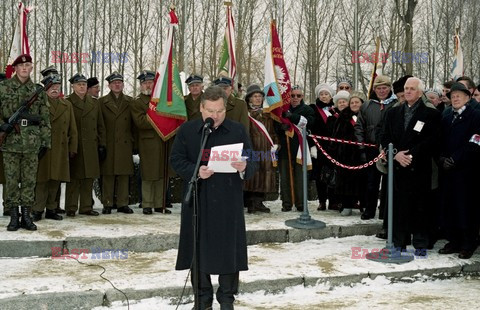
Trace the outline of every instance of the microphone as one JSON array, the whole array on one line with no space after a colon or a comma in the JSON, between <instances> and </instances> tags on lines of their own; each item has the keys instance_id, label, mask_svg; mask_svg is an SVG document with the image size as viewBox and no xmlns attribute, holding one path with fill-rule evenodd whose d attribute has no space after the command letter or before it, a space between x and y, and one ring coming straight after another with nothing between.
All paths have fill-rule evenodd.
<instances>
[{"instance_id":1,"label":"microphone","mask_svg":"<svg viewBox=\"0 0 480 310\"><path fill-rule=\"evenodd\" d=\"M214 120L210 117L208 117L207 119L206 117L203 127L204 131L206 129L211 129L211 128L214 124Z\"/></svg>"}]
</instances>

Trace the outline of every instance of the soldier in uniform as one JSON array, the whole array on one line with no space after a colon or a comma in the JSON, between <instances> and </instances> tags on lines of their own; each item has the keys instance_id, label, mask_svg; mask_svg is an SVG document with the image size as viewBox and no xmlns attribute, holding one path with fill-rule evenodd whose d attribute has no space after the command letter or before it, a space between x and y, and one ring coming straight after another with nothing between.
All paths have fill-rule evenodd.
<instances>
[{"instance_id":1,"label":"soldier in uniform","mask_svg":"<svg viewBox=\"0 0 480 310\"><path fill-rule=\"evenodd\" d=\"M98 102L101 109L105 124L107 141L106 147L107 153L106 159L101 163L102 185L103 214L111 214L111 210L114 204L114 196L118 207L117 212L121 212L129 214L133 213L132 209L128 207L129 181L129 176L133 174L134 170L133 165L133 151L134 143L132 119L130 109L132 98L123 93L124 84L122 75L118 72L114 72L106 78L110 91L108 95L100 98Z\"/></svg>"},{"instance_id":2,"label":"soldier in uniform","mask_svg":"<svg viewBox=\"0 0 480 310\"><path fill-rule=\"evenodd\" d=\"M3 155L1 151L0 152L0 185L1 183L3 187L5 183L4 169L3 164ZM2 191L3 201L3 216L10 216L10 213L8 208L6 204L6 197L5 195L6 191L4 190ZM4 80L6 79L6 75L4 73L0 73L0 83Z\"/></svg>"},{"instance_id":3,"label":"soldier in uniform","mask_svg":"<svg viewBox=\"0 0 480 310\"><path fill-rule=\"evenodd\" d=\"M98 99L99 97L100 89L99 82L97 78L98 77L92 77L87 79L87 94L91 96L94 99Z\"/></svg>"},{"instance_id":4,"label":"soldier in uniform","mask_svg":"<svg viewBox=\"0 0 480 310\"><path fill-rule=\"evenodd\" d=\"M199 75L191 74L185 81L188 87L190 93L184 97L187 113L188 120L200 119L201 117L200 108L201 96L203 92L203 77Z\"/></svg>"},{"instance_id":5,"label":"soldier in uniform","mask_svg":"<svg viewBox=\"0 0 480 310\"><path fill-rule=\"evenodd\" d=\"M227 96L227 107L226 118L232 120L242 123L245 127L246 131L249 132L249 122L247 105L244 100L238 98L233 95L232 79L225 77L220 77L214 81L214 84L219 86L226 92Z\"/></svg>"},{"instance_id":6,"label":"soldier in uniform","mask_svg":"<svg viewBox=\"0 0 480 310\"><path fill-rule=\"evenodd\" d=\"M42 83L46 83L47 80L51 79L53 84L46 93L50 111L51 133L51 148L39 162L37 177L36 194L32 215L34 221L41 220L45 208L46 208L45 219L62 220L62 216L57 214L56 209L58 201L57 196L60 190L60 186L61 182L70 182L69 158L73 158L77 152L78 140L78 136L73 109L71 103L60 97L61 91L61 78L57 70L53 71L50 67L41 72L45 77Z\"/></svg>"},{"instance_id":7,"label":"soldier in uniform","mask_svg":"<svg viewBox=\"0 0 480 310\"><path fill-rule=\"evenodd\" d=\"M9 124L8 120L18 109L23 101L32 95L36 90L36 85L30 80L30 75L33 68L31 55L22 54L12 63L16 74L10 79L0 84L0 131L9 133L1 148L3 155L6 181L4 190L6 190L6 203L9 207L11 220L7 227L7 231L17 231L20 227L30 230L37 230L36 226L32 221L30 214L34 201L34 193L38 163L38 158L42 156L50 146L50 127L48 103L42 92L29 109L28 113L23 114L20 122L16 124ZM18 206L21 206L21 222L20 224Z\"/></svg>"},{"instance_id":8,"label":"soldier in uniform","mask_svg":"<svg viewBox=\"0 0 480 310\"><path fill-rule=\"evenodd\" d=\"M97 216L99 213L93 210L93 202L92 195L93 179L100 177L100 167L99 162L104 160L106 156L106 138L104 122L100 107L87 94L87 79L83 74L77 73L69 80L72 85L73 91L66 99L72 104L78 133L78 144L77 155L70 160L70 181L66 186L66 199L65 203L66 215L70 217L74 217L78 208L79 197L80 199L79 214Z\"/></svg>"},{"instance_id":9,"label":"soldier in uniform","mask_svg":"<svg viewBox=\"0 0 480 310\"><path fill-rule=\"evenodd\" d=\"M166 142L163 141L147 119L147 112L151 94L153 90L155 72L151 71L144 71L136 78L140 80L141 94L132 102L131 109L132 118L138 130L140 163L142 182L142 202L143 214L150 215L153 208L156 212L171 213L164 205L166 188L165 169L169 168L164 166L165 158L168 155L166 150L171 144L172 139Z\"/></svg>"}]
</instances>

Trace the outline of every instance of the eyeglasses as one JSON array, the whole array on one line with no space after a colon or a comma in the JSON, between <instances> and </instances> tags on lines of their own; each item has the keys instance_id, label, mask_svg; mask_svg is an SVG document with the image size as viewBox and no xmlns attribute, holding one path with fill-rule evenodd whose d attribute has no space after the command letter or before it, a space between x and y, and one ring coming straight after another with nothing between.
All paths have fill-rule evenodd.
<instances>
[{"instance_id":1,"label":"eyeglasses","mask_svg":"<svg viewBox=\"0 0 480 310\"><path fill-rule=\"evenodd\" d=\"M340 85L339 90L350 90L350 87L348 86L341 86Z\"/></svg>"},{"instance_id":2,"label":"eyeglasses","mask_svg":"<svg viewBox=\"0 0 480 310\"><path fill-rule=\"evenodd\" d=\"M304 96L301 94L291 94L291 98L296 98L294 97L298 98L302 98Z\"/></svg>"}]
</instances>

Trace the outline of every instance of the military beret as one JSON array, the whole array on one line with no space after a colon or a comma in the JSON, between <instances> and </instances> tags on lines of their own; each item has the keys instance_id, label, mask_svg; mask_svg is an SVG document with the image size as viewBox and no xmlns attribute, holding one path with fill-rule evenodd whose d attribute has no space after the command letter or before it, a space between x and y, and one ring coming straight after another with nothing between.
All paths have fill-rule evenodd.
<instances>
[{"instance_id":1,"label":"military beret","mask_svg":"<svg viewBox=\"0 0 480 310\"><path fill-rule=\"evenodd\" d=\"M142 83L148 80L154 80L155 78L156 72L147 70L144 70L138 75L137 79Z\"/></svg>"},{"instance_id":2,"label":"military beret","mask_svg":"<svg viewBox=\"0 0 480 310\"><path fill-rule=\"evenodd\" d=\"M12 66L15 66L19 64L28 63L32 63L32 57L30 55L26 54L22 54L16 58L12 64Z\"/></svg>"},{"instance_id":3,"label":"military beret","mask_svg":"<svg viewBox=\"0 0 480 310\"><path fill-rule=\"evenodd\" d=\"M53 66L50 66L44 69L40 72L43 77L46 77L50 75L54 74L58 75L59 73L57 69Z\"/></svg>"},{"instance_id":4,"label":"military beret","mask_svg":"<svg viewBox=\"0 0 480 310\"><path fill-rule=\"evenodd\" d=\"M0 81L5 80L6 79L6 75L4 73L0 73Z\"/></svg>"},{"instance_id":5,"label":"military beret","mask_svg":"<svg viewBox=\"0 0 480 310\"><path fill-rule=\"evenodd\" d=\"M223 86L232 86L232 79L227 77L219 77L214 82L213 81L214 85Z\"/></svg>"},{"instance_id":6,"label":"military beret","mask_svg":"<svg viewBox=\"0 0 480 310\"><path fill-rule=\"evenodd\" d=\"M124 78L123 77L119 72L115 71L105 78L105 80L109 82L107 83L113 83L111 82L116 81L118 80L123 82Z\"/></svg>"},{"instance_id":7,"label":"military beret","mask_svg":"<svg viewBox=\"0 0 480 310\"><path fill-rule=\"evenodd\" d=\"M99 82L97 78L98 77L92 77L87 79L87 88L90 88L99 84Z\"/></svg>"},{"instance_id":8,"label":"military beret","mask_svg":"<svg viewBox=\"0 0 480 310\"><path fill-rule=\"evenodd\" d=\"M72 84L80 82L87 82L87 78L82 74L81 73L77 73L69 79L69 82Z\"/></svg>"},{"instance_id":9,"label":"military beret","mask_svg":"<svg viewBox=\"0 0 480 310\"><path fill-rule=\"evenodd\" d=\"M189 76L185 81L186 84L190 85L194 83L203 83L203 77L199 75L198 75L193 74Z\"/></svg>"}]
</instances>

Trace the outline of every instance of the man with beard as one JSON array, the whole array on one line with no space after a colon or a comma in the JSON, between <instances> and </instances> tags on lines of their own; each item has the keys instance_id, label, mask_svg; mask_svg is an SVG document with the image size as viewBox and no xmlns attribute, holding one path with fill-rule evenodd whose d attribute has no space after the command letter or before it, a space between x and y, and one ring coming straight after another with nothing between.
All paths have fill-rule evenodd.
<instances>
[{"instance_id":1,"label":"man with beard","mask_svg":"<svg viewBox=\"0 0 480 310\"><path fill-rule=\"evenodd\" d=\"M78 140L78 136L73 109L71 103L60 97L61 91L61 77L57 73L50 74L47 69L42 71L42 75L47 75L42 82L46 84L50 79L53 84L46 92L48 99L50 113L51 131L51 147L39 161L37 177L36 192L35 201L32 214L34 222L42 219L42 215L46 207L45 219L62 220L62 217L56 213L57 202L57 195L60 190L60 182L70 182L69 158L74 157L77 152Z\"/></svg>"},{"instance_id":2,"label":"man with beard","mask_svg":"<svg viewBox=\"0 0 480 310\"><path fill-rule=\"evenodd\" d=\"M141 94L135 100L131 102L131 115L136 127L138 130L140 165L142 181L142 202L143 214L148 215L152 215L152 208L156 212L168 214L172 212L166 208L164 196L166 195L166 183L168 176L165 170L168 169L164 164L168 155L167 151L170 147L172 139L166 142L164 142L148 120L147 115L150 100L154 85L155 73L156 72L145 70L136 78L140 81Z\"/></svg>"}]
</instances>

